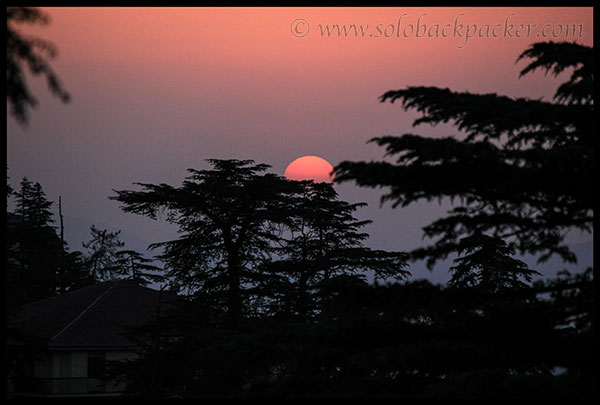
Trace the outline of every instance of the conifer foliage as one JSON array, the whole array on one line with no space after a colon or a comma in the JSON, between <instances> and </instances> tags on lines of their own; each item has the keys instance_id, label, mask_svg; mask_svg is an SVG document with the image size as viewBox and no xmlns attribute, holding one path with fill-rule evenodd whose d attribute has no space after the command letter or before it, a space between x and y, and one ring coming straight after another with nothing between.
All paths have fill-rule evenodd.
<instances>
[{"instance_id":1,"label":"conifer foliage","mask_svg":"<svg viewBox=\"0 0 600 405\"><path fill-rule=\"evenodd\" d=\"M458 252L460 256L454 260L455 264L449 270L452 276L448 286L467 287L478 287L489 292L504 292L522 288L527 288L535 275L542 275L538 272L531 269L523 262L512 257L514 249L509 248L502 239L489 237L480 233L476 233L460 240L459 244L460 248Z\"/></svg>"},{"instance_id":2,"label":"conifer foliage","mask_svg":"<svg viewBox=\"0 0 600 405\"><path fill-rule=\"evenodd\" d=\"M576 261L575 256L563 242L564 235L571 229L591 231L593 216L592 208L593 128L593 71L592 48L574 43L535 43L521 54L517 60L531 60L520 75L542 69L555 75L572 69L569 79L557 89L554 102L525 98L516 98L495 94L476 94L435 87L410 87L386 92L380 98L381 102L401 101L403 109L415 109L422 114L412 125L453 123L459 134L438 138L429 138L413 134L377 137L369 141L386 148L387 155L396 157L396 162L342 162L335 169L337 182L355 181L359 186L390 188L381 200L393 202L394 206L406 206L420 200L450 199L455 204L445 217L436 220L424 228L424 236L438 239L433 245L413 251L413 258L428 259L429 265L457 250L459 239L476 231L506 240L509 247L539 256L541 262L556 254L568 261Z\"/></svg>"},{"instance_id":3,"label":"conifer foliage","mask_svg":"<svg viewBox=\"0 0 600 405\"><path fill-rule=\"evenodd\" d=\"M39 25L49 24L50 16L37 8L25 7L7 7L6 13L7 19L7 57L6 61L7 75L6 87L7 95L7 101L11 115L22 125L27 124L29 117L29 110L37 105L37 100L28 87L26 79L27 71L35 75L41 75L45 77L51 93L63 102L69 102L70 94L65 90L58 77L50 65L49 60L57 56L58 51L56 46L51 42L38 37L23 34L19 28L24 24Z\"/></svg>"},{"instance_id":4,"label":"conifer foliage","mask_svg":"<svg viewBox=\"0 0 600 405\"><path fill-rule=\"evenodd\" d=\"M53 202L48 199L40 183L31 181L25 176L20 183L20 188L10 194L15 200L15 211L7 213L7 280L11 286L8 292L8 304L11 310L21 305L93 283L94 279L89 273L83 259L81 252L69 250L68 246L57 234L52 210Z\"/></svg>"},{"instance_id":5,"label":"conifer foliage","mask_svg":"<svg viewBox=\"0 0 600 405\"><path fill-rule=\"evenodd\" d=\"M125 211L156 218L161 209L167 211L167 220L179 226L181 237L177 240L154 243L151 247L164 249L160 257L167 266L166 276L182 291L212 303L213 308L220 308L232 325L239 324L243 317L252 316L264 310L263 306L284 300L303 314L309 313L308 295L316 283L359 269L371 269L382 277L405 276L403 254L373 251L362 246L362 241L368 236L358 230L369 222L356 220L351 214L362 204L351 204L337 200L337 194L330 184L292 181L270 173L263 173L269 166L248 160L208 160L214 168L206 170L191 169L182 186L141 184L143 191L116 191L117 195L110 198L121 202Z\"/></svg>"},{"instance_id":6,"label":"conifer foliage","mask_svg":"<svg viewBox=\"0 0 600 405\"><path fill-rule=\"evenodd\" d=\"M121 230L110 232L106 229L100 229L95 227L95 225L91 225L90 228L91 239L87 242L82 242L82 246L88 250L87 260L91 273L100 280L108 280L116 277L114 273L118 273L116 264L117 260L117 250L125 245L119 238Z\"/></svg>"}]
</instances>

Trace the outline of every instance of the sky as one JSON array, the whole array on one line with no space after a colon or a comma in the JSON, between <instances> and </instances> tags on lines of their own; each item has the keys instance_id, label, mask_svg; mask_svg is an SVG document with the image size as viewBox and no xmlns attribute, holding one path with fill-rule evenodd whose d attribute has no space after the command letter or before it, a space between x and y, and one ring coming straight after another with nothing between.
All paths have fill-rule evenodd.
<instances>
[{"instance_id":1,"label":"sky","mask_svg":"<svg viewBox=\"0 0 600 405\"><path fill-rule=\"evenodd\" d=\"M65 105L50 95L42 78L29 76L28 82L39 102L25 128L7 114L7 158L9 182L15 189L23 176L41 183L49 199L56 202L61 195L66 237L71 249L82 249L81 242L89 239L89 225L120 231L127 247L144 251L149 244L177 237L176 229L169 224L122 212L118 202L107 199L117 190L136 189L133 182L181 184L188 168L208 169L205 159L250 159L271 165L270 171L282 175L291 161L306 155L318 156L335 165L344 160L382 160L385 151L367 141L376 136L413 133L435 137L458 134L451 125L411 127L419 113L403 111L399 104L380 103L377 98L387 91L413 86L437 86L454 90L550 100L562 80L539 72L518 78L526 62L515 63L519 54L535 41L572 41L591 46L593 42L593 8L109 8L42 8L52 17L49 25L41 27L21 26L21 32L53 41L60 53L51 63L73 100ZM357 188L352 182L335 186L341 198L350 202L368 202L356 216L374 221L366 230L371 236L367 243L371 248L406 251L423 245L421 228L445 213L451 207L446 203L418 203L400 210L378 204L383 191ZM578 269L592 264L592 235L572 231L566 239L580 255ZM447 262L428 272L420 262L410 267L414 277L440 282L448 281ZM545 266L547 275L567 266L555 259ZM534 267L536 260L524 258Z\"/></svg>"}]
</instances>

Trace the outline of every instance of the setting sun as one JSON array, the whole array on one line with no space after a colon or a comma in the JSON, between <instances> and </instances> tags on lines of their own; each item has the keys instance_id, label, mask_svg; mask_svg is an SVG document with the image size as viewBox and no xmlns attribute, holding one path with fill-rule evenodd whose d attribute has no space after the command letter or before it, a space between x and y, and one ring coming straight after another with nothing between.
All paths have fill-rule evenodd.
<instances>
[{"instance_id":1,"label":"setting sun","mask_svg":"<svg viewBox=\"0 0 600 405\"><path fill-rule=\"evenodd\" d=\"M295 160L288 165L285 171L284 176L289 179L294 180L312 180L316 182L327 182L331 183L333 179L332 173L333 169L332 165L324 159L317 156L304 156Z\"/></svg>"}]
</instances>

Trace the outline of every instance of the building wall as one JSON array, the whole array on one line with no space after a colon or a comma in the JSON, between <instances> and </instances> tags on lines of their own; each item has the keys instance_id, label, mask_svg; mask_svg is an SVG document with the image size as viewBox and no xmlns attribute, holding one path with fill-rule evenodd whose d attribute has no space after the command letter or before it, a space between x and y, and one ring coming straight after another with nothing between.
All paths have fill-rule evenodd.
<instances>
[{"instance_id":1,"label":"building wall","mask_svg":"<svg viewBox=\"0 0 600 405\"><path fill-rule=\"evenodd\" d=\"M72 354L68 352L58 353L58 360L59 364L58 369L58 378L68 378L72 377Z\"/></svg>"},{"instance_id":2,"label":"building wall","mask_svg":"<svg viewBox=\"0 0 600 405\"><path fill-rule=\"evenodd\" d=\"M71 366L70 371L70 375L67 377L82 378L87 377L87 365L88 353L85 351L76 351L69 353L71 357L70 366Z\"/></svg>"},{"instance_id":3,"label":"building wall","mask_svg":"<svg viewBox=\"0 0 600 405\"><path fill-rule=\"evenodd\" d=\"M34 363L30 371L34 376L45 381L43 393L47 395L60 396L70 396L88 393L92 395L113 395L122 392L125 387L123 383L117 385L110 383L105 387L101 387L101 380L88 376L88 360L90 356L97 356L101 353L106 361L112 361L137 358L137 353L130 351L107 351L103 352L79 350L80 351L58 351L50 352L40 356L40 361ZM28 394L24 390L18 394Z\"/></svg>"},{"instance_id":4,"label":"building wall","mask_svg":"<svg viewBox=\"0 0 600 405\"><path fill-rule=\"evenodd\" d=\"M84 378L88 377L88 357L90 352L86 351L59 351L46 354L40 357L40 361L35 363L33 373L34 377L43 378ZM112 361L137 358L137 353L129 351L105 351L105 357L106 361Z\"/></svg>"}]
</instances>

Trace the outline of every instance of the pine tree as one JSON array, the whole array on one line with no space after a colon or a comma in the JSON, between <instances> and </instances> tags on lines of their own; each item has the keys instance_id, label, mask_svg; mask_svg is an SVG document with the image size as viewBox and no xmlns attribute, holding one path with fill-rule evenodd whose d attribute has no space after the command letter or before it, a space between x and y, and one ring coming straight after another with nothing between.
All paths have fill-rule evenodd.
<instances>
[{"instance_id":1,"label":"pine tree","mask_svg":"<svg viewBox=\"0 0 600 405\"><path fill-rule=\"evenodd\" d=\"M33 74L45 76L50 92L63 102L69 102L70 96L63 87L54 71L50 66L49 61L57 55L57 47L49 41L36 37L23 35L17 28L16 24L35 24L44 25L49 23L49 16L37 8L25 7L7 7L6 13L7 21L7 65L7 99L10 113L20 124L25 125L28 119L29 109L37 105L37 100L27 86L25 67Z\"/></svg>"},{"instance_id":2,"label":"pine tree","mask_svg":"<svg viewBox=\"0 0 600 405\"><path fill-rule=\"evenodd\" d=\"M91 285L97 282L96 278L90 271L89 264L82 252L76 250L70 251L69 247L64 243L64 249L60 257L60 265L57 270L57 293L61 294L67 292Z\"/></svg>"},{"instance_id":3,"label":"pine tree","mask_svg":"<svg viewBox=\"0 0 600 405\"><path fill-rule=\"evenodd\" d=\"M55 227L51 225L54 221L51 209L53 203L47 199L40 183L33 183L24 176L18 191L14 192L16 209L14 213L7 213L8 225L7 273L12 287L9 291L11 306L15 306L36 300L45 298L77 288L92 284L94 280L83 261L81 252L75 251L70 251L64 239L57 234Z\"/></svg>"},{"instance_id":4,"label":"pine tree","mask_svg":"<svg viewBox=\"0 0 600 405\"><path fill-rule=\"evenodd\" d=\"M20 188L18 194L16 194L16 202L15 200L16 208L16 213L20 216L23 223L28 222L29 204L31 199L33 183L29 181L27 177L23 177L23 178L20 184Z\"/></svg>"},{"instance_id":5,"label":"pine tree","mask_svg":"<svg viewBox=\"0 0 600 405\"><path fill-rule=\"evenodd\" d=\"M156 273L163 271L157 266L151 264L153 260L145 258L141 253L132 250L125 249L127 250L120 250L115 253L115 262L110 271L117 276L121 276L127 279L135 280L144 285L154 282L159 282L164 280L164 276Z\"/></svg>"},{"instance_id":6,"label":"pine tree","mask_svg":"<svg viewBox=\"0 0 600 405\"><path fill-rule=\"evenodd\" d=\"M224 319L230 326L238 325L247 313L251 292L261 274L257 265L266 259L273 249L272 242L277 238L269 224L285 220L287 212L286 198L292 187L286 180L272 174L261 174L270 166L263 164L256 164L250 160L208 160L214 169L204 170L189 169L190 176L186 177L181 187L175 187L165 184L139 184L144 191L116 191L117 195L109 198L122 202L124 211L144 215L156 219L158 212L163 209L168 211L167 220L179 226L181 237L176 240L152 244L150 248L163 248L163 253L158 257L165 262L171 284L180 286L188 294L211 302L212 308L223 313Z\"/></svg>"},{"instance_id":7,"label":"pine tree","mask_svg":"<svg viewBox=\"0 0 600 405\"><path fill-rule=\"evenodd\" d=\"M423 114L413 125L451 122L464 135L439 138L428 138L413 134L374 138L370 141L385 147L388 155L397 157L396 164L385 162L343 162L335 168L337 182L353 181L364 187L389 187L391 191L382 197L383 201L393 201L394 206L406 206L420 200L450 199L453 203L460 202L445 216L424 227L424 236L438 239L433 245L412 252L415 259L428 258L428 266L458 249L458 239L477 231L506 240L507 244L521 253L539 254L539 261L547 260L554 253L569 261L575 261L576 257L563 242L565 234L572 229L592 231L593 171L593 48L573 43L535 43L518 57L532 60L521 72L522 76L540 68L555 75L572 68L571 77L557 89L554 102L489 94L474 94L433 87L413 87L387 92L380 97L380 102L401 100L404 109L415 109Z\"/></svg>"},{"instance_id":8,"label":"pine tree","mask_svg":"<svg viewBox=\"0 0 600 405\"><path fill-rule=\"evenodd\" d=\"M47 200L44 192L40 184L37 182L32 186L31 193L31 198L28 209L29 212L28 217L28 222L34 226L50 226L50 224L54 223L53 214L50 209L53 204L53 202Z\"/></svg>"},{"instance_id":9,"label":"pine tree","mask_svg":"<svg viewBox=\"0 0 600 405\"><path fill-rule=\"evenodd\" d=\"M33 227L48 227L55 222L53 218L53 214L50 209L53 203L47 199L42 187L38 182L33 183L25 176L20 183L20 189L16 196L16 211L21 217L22 222Z\"/></svg>"},{"instance_id":10,"label":"pine tree","mask_svg":"<svg viewBox=\"0 0 600 405\"><path fill-rule=\"evenodd\" d=\"M338 199L338 194L330 183L299 182L300 188L290 213L290 219L279 243L280 247L277 252L279 258L265 264L272 274L268 281L270 285L276 279L278 288L270 287L281 297L278 301L284 298L288 310L303 319L317 313L319 287L339 277L347 277L351 276L364 277L364 271L372 272L375 278L383 279L392 278L396 280L402 279L411 273L404 270L406 254L398 252L388 252L366 248L363 243L369 236L360 230L372 222L368 220L357 220L353 213L366 203L350 203Z\"/></svg>"},{"instance_id":11,"label":"pine tree","mask_svg":"<svg viewBox=\"0 0 600 405\"><path fill-rule=\"evenodd\" d=\"M542 275L538 272L530 269L525 263L511 257L514 253L514 249L508 247L503 240L487 236L477 232L472 235L461 239L459 243L459 257L454 260L455 265L450 268L451 278L448 286L459 287L477 287L489 292L500 292L515 289L529 287L534 275Z\"/></svg>"},{"instance_id":12,"label":"pine tree","mask_svg":"<svg viewBox=\"0 0 600 405\"><path fill-rule=\"evenodd\" d=\"M91 238L88 242L82 242L82 246L88 250L87 259L91 274L97 277L101 280L109 280L116 277L117 249L125 245L119 238L121 231L110 232L106 229L99 229L92 225L90 226Z\"/></svg>"},{"instance_id":13,"label":"pine tree","mask_svg":"<svg viewBox=\"0 0 600 405\"><path fill-rule=\"evenodd\" d=\"M44 192L40 184L29 181L26 176L21 180L19 192L15 192L16 213L10 215L8 230L8 260L7 264L8 278L14 288L10 293L12 302L18 305L55 295L58 287L57 275L62 250L61 243L54 229L51 225L54 221L50 209L52 202L47 200Z\"/></svg>"}]
</instances>

